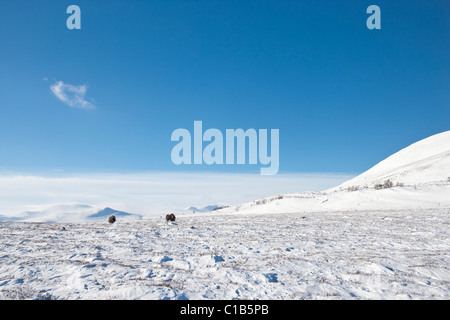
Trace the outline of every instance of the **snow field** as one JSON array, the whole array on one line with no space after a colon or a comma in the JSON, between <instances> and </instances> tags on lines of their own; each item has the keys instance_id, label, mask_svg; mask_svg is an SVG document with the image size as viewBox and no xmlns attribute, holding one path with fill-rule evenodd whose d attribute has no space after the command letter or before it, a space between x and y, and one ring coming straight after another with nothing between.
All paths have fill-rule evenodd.
<instances>
[{"instance_id":1,"label":"snow field","mask_svg":"<svg viewBox=\"0 0 450 320\"><path fill-rule=\"evenodd\" d=\"M209 214L178 216L176 222L167 224L163 219L119 220L113 225L103 222L75 223L0 223L0 299L448 299L450 295L450 270L449 209L419 210L326 212L269 214Z\"/></svg>"}]
</instances>

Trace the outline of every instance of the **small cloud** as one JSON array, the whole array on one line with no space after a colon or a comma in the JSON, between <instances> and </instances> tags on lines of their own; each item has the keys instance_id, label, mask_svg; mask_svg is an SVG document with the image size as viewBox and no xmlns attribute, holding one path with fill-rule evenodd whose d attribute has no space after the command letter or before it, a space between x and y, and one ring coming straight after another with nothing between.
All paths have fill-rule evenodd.
<instances>
[{"instance_id":1,"label":"small cloud","mask_svg":"<svg viewBox=\"0 0 450 320\"><path fill-rule=\"evenodd\" d=\"M78 86L67 84L62 81L59 81L50 86L50 88L54 95L61 101L67 105L73 108L77 108L87 110L95 109L96 105L86 100L85 97L87 89L87 85L80 85Z\"/></svg>"}]
</instances>

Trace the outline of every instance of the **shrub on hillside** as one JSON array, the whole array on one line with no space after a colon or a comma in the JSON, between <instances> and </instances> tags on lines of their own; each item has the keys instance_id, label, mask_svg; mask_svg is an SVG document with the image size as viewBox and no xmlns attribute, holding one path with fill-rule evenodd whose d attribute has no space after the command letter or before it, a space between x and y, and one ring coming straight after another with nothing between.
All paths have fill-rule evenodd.
<instances>
[{"instance_id":1,"label":"shrub on hillside","mask_svg":"<svg viewBox=\"0 0 450 320\"><path fill-rule=\"evenodd\" d=\"M386 180L385 179L384 183L378 183L374 185L375 190L377 190L391 188L395 185L394 184L390 179ZM399 186L399 184L396 185Z\"/></svg>"}]
</instances>

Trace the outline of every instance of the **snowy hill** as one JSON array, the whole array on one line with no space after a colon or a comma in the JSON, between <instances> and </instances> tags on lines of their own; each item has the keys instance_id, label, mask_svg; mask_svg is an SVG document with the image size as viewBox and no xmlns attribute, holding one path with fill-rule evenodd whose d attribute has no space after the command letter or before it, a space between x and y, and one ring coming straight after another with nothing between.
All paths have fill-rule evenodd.
<instances>
[{"instance_id":1,"label":"snowy hill","mask_svg":"<svg viewBox=\"0 0 450 320\"><path fill-rule=\"evenodd\" d=\"M450 131L446 131L415 143L394 154L360 175L334 188L319 192L306 192L280 195L255 201L231 208L220 210L222 212L262 213L312 212L325 211L376 210L410 209L433 208L450 208Z\"/></svg>"},{"instance_id":2,"label":"snowy hill","mask_svg":"<svg viewBox=\"0 0 450 320\"><path fill-rule=\"evenodd\" d=\"M403 149L384 160L362 174L342 184L335 189L343 189L355 186L372 186L378 183L382 183L387 180L391 180L395 183L402 183L406 185L415 185L427 183L446 182L450 177L450 131L446 131L432 136L415 143Z\"/></svg>"}]
</instances>

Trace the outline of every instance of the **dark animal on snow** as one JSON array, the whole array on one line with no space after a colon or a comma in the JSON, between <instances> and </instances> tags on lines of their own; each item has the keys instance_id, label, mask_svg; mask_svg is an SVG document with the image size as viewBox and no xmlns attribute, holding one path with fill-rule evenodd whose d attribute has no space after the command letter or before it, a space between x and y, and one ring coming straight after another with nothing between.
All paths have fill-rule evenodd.
<instances>
[{"instance_id":1,"label":"dark animal on snow","mask_svg":"<svg viewBox=\"0 0 450 320\"><path fill-rule=\"evenodd\" d=\"M166 220L167 222L170 221L175 221L176 218L174 214L172 212L171 214L167 214L166 216Z\"/></svg>"},{"instance_id":2,"label":"dark animal on snow","mask_svg":"<svg viewBox=\"0 0 450 320\"><path fill-rule=\"evenodd\" d=\"M111 215L108 220L109 223L112 224L116 221L116 217L113 215Z\"/></svg>"}]
</instances>

